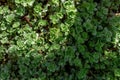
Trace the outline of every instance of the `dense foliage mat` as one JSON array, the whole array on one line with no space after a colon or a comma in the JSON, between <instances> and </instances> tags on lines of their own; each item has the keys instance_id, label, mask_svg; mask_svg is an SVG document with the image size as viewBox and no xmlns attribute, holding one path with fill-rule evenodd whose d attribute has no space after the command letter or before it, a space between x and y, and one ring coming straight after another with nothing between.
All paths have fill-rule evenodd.
<instances>
[{"instance_id":1,"label":"dense foliage mat","mask_svg":"<svg viewBox=\"0 0 120 80\"><path fill-rule=\"evenodd\" d=\"M119 14L120 10L120 0L0 0L0 80L115 80L120 79L120 48L120 18Z\"/></svg>"}]
</instances>

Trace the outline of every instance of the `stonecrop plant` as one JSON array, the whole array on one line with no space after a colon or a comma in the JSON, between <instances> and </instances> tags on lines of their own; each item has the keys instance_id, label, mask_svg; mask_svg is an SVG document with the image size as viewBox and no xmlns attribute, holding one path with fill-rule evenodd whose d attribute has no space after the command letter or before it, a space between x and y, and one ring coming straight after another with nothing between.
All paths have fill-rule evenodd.
<instances>
[{"instance_id":1,"label":"stonecrop plant","mask_svg":"<svg viewBox=\"0 0 120 80\"><path fill-rule=\"evenodd\" d=\"M0 3L0 80L120 80L120 66L119 64L120 60L120 31L120 15L118 15L120 11L120 0L1 0Z\"/></svg>"}]
</instances>

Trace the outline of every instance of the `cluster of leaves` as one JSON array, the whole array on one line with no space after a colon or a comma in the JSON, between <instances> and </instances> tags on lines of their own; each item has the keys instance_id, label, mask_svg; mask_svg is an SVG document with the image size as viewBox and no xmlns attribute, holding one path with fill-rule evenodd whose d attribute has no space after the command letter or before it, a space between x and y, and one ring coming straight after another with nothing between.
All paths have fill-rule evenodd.
<instances>
[{"instance_id":1,"label":"cluster of leaves","mask_svg":"<svg viewBox=\"0 0 120 80\"><path fill-rule=\"evenodd\" d=\"M75 54L77 55L77 61L76 63L78 68L77 70L79 75L78 79L81 80L115 80L120 79L120 67L119 63L120 61L119 57L120 57L119 39L120 31L119 32L120 24L120 16L116 16L115 14L119 12L120 12L119 8L120 6L120 0L115 1L115 0L82 0L76 3L77 12L78 11L76 15L75 22L73 26L70 30L71 31L70 36L72 40L71 42L73 42L72 45L73 46L76 48ZM81 62L82 66L78 65L79 62Z\"/></svg>"},{"instance_id":2,"label":"cluster of leaves","mask_svg":"<svg viewBox=\"0 0 120 80\"><path fill-rule=\"evenodd\" d=\"M37 79L42 80L55 79L62 79L66 73L62 73L66 69L63 69L65 64L66 64L64 57L65 46L67 45L67 37L69 33L69 29L73 24L75 19L74 19L76 15L76 11L77 11L74 5L74 2L70 0L65 1L55 0L13 0L11 1L7 0L6 2L2 2L1 0L0 13L0 20L1 18L0 25L0 79L5 80L16 80L20 79L21 80L31 79L32 80ZM4 5L1 4L4 3Z\"/></svg>"},{"instance_id":3,"label":"cluster of leaves","mask_svg":"<svg viewBox=\"0 0 120 80\"><path fill-rule=\"evenodd\" d=\"M120 75L120 69L119 61L120 53L119 55L120 50L119 41L120 36L119 32L120 22L120 16L115 16L115 12L119 12L120 0L100 0L102 1L94 0L38 0L4 0L0 2L0 59L0 79L3 80L61 80L105 80L110 80L119 79Z\"/></svg>"}]
</instances>

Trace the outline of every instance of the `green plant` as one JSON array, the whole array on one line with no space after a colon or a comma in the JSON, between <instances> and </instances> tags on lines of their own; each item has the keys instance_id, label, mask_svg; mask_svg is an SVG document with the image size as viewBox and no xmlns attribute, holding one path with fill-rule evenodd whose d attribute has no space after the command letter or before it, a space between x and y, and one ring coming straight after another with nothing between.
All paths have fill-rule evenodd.
<instances>
[{"instance_id":1,"label":"green plant","mask_svg":"<svg viewBox=\"0 0 120 80\"><path fill-rule=\"evenodd\" d=\"M120 78L120 67L119 63L120 61L119 57L120 49L119 42L120 44L119 38L120 16L115 14L119 12L120 0L62 0L6 0L2 0L0 3L0 61L0 80L116 80Z\"/></svg>"}]
</instances>

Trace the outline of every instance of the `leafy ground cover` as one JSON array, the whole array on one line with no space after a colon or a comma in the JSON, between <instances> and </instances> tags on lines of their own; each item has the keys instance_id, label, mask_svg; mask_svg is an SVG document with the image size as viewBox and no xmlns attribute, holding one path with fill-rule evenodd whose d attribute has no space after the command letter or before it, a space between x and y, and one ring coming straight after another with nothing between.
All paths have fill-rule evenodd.
<instances>
[{"instance_id":1,"label":"leafy ground cover","mask_svg":"<svg viewBox=\"0 0 120 80\"><path fill-rule=\"evenodd\" d=\"M97 1L99 0L10 0L1 0L0 3L0 80L119 80L120 78L120 63L119 65L120 59L120 44L119 40L120 36L120 16L118 15L120 11L120 0L103 0Z\"/></svg>"}]
</instances>

